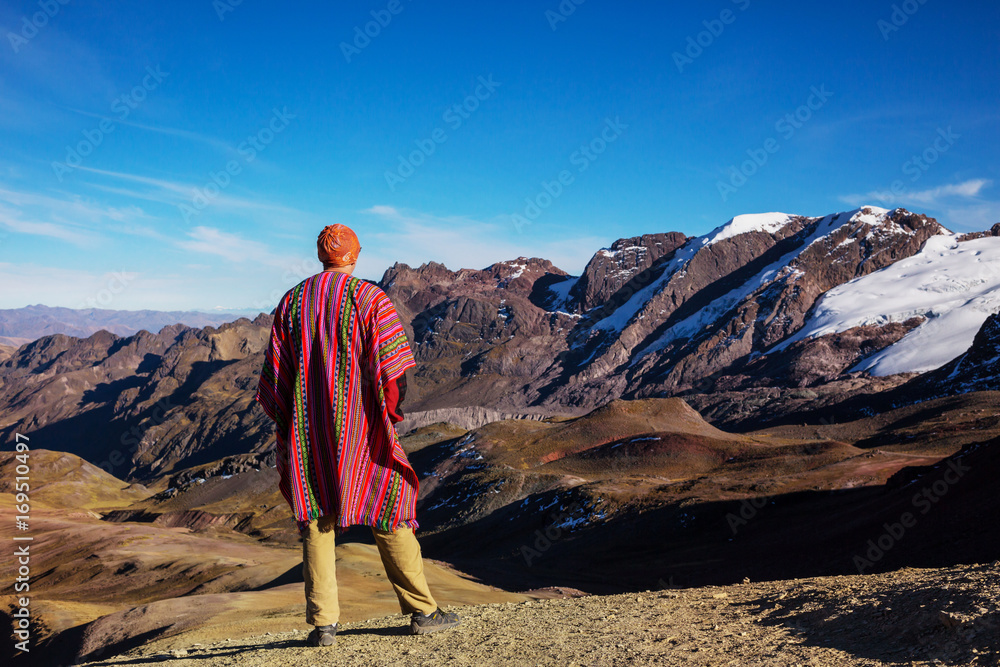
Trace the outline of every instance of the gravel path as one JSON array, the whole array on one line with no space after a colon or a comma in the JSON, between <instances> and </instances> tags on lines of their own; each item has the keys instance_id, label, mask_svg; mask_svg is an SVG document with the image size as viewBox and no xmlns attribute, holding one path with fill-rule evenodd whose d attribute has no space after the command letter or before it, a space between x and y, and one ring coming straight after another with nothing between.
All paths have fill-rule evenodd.
<instances>
[{"instance_id":1,"label":"gravel path","mask_svg":"<svg viewBox=\"0 0 1000 667\"><path fill-rule=\"evenodd\" d=\"M1000 563L939 569L908 569L888 574L822 578L691 589L456 608L464 622L458 629L424 637L406 635L408 618L398 615L343 625L334 647L316 648L305 646L306 626L298 632L241 638L201 645L184 636L151 644L113 659L88 664L92 666L161 665L167 661L172 667L358 665L466 665L478 667L497 665L726 665L755 666L1000 665L1000 567Z\"/></svg>"}]
</instances>

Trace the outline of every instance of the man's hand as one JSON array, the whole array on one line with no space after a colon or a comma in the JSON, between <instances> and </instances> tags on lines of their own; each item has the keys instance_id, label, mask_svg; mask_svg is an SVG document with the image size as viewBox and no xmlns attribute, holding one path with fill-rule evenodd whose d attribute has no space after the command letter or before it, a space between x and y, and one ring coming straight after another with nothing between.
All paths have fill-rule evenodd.
<instances>
[{"instance_id":1,"label":"man's hand","mask_svg":"<svg viewBox=\"0 0 1000 667\"><path fill-rule=\"evenodd\" d=\"M407 384L405 373L393 382L390 382L385 388L385 394L386 404L391 422L395 424L403 420L405 416L402 411L401 404L405 397Z\"/></svg>"}]
</instances>

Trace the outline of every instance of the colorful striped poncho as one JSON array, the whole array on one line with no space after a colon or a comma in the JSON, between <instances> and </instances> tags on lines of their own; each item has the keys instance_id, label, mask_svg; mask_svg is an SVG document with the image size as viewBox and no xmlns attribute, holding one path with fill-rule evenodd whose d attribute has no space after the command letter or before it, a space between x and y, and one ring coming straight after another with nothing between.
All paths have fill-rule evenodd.
<instances>
[{"instance_id":1,"label":"colorful striped poncho","mask_svg":"<svg viewBox=\"0 0 1000 667\"><path fill-rule=\"evenodd\" d=\"M281 493L290 505L301 528L321 516L337 515L337 526L365 525L391 532L401 524L416 529L415 506L419 482L400 445L386 405L384 388L416 364L399 317L389 298L377 286L339 272L324 272L304 280L283 297L275 311L271 337L255 398L276 424L277 460Z\"/></svg>"}]
</instances>

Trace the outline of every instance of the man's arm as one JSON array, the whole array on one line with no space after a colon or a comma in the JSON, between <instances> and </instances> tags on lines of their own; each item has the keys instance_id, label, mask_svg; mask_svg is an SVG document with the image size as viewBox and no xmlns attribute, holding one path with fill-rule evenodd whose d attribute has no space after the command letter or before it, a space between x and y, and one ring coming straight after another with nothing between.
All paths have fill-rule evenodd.
<instances>
[{"instance_id":1,"label":"man's arm","mask_svg":"<svg viewBox=\"0 0 1000 667\"><path fill-rule=\"evenodd\" d=\"M416 365L400 318L389 298L378 288L374 287L373 309L369 326L371 363L375 371L371 380L381 384L389 419L394 424L402 420L404 415L400 407L406 392L406 371Z\"/></svg>"},{"instance_id":2,"label":"man's arm","mask_svg":"<svg viewBox=\"0 0 1000 667\"><path fill-rule=\"evenodd\" d=\"M403 420L405 417L401 408L401 404L405 398L407 384L405 374L399 376L396 380L388 383L384 389L386 404L391 422L395 424Z\"/></svg>"}]
</instances>

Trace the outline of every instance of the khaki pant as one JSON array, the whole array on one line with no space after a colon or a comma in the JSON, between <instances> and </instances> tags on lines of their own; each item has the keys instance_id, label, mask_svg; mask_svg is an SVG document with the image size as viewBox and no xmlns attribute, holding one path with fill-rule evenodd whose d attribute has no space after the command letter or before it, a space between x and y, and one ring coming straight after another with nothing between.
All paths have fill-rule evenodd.
<instances>
[{"instance_id":1,"label":"khaki pant","mask_svg":"<svg viewBox=\"0 0 1000 667\"><path fill-rule=\"evenodd\" d=\"M333 517L322 517L318 520L310 522L303 534L303 572L305 583L306 609L307 623L318 626L332 625L339 621L339 606L335 559L335 522ZM384 532L373 528L376 542L386 573L397 595L402 612L407 614L417 612L429 614L437 609L437 605L429 590L423 571L423 562L419 544L411 528L401 527L394 532Z\"/></svg>"}]
</instances>

